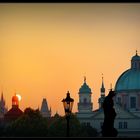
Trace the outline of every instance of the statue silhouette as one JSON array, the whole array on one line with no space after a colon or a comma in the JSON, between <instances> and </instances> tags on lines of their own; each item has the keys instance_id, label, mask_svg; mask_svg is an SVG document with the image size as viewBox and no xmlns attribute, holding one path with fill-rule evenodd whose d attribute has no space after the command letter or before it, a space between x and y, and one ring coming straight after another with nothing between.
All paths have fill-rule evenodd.
<instances>
[{"instance_id":1,"label":"statue silhouette","mask_svg":"<svg viewBox=\"0 0 140 140\"><path fill-rule=\"evenodd\" d=\"M102 136L105 137L116 137L118 133L118 132L114 127L114 122L116 115L115 109L112 107L114 106L113 97L115 96L115 92L111 90L110 89L109 93L105 98L105 99L103 103L104 116L104 120L102 128Z\"/></svg>"}]
</instances>

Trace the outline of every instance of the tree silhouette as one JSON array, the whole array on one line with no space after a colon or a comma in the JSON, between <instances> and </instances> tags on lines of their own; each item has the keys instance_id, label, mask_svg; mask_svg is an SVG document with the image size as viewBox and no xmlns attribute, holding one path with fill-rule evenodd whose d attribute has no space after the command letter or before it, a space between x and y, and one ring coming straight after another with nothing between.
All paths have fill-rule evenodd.
<instances>
[{"instance_id":1,"label":"tree silhouette","mask_svg":"<svg viewBox=\"0 0 140 140\"><path fill-rule=\"evenodd\" d=\"M77 115L72 114L70 117L70 132L69 136L72 137L95 137L97 136L97 132L96 129L95 129L91 127L81 125L79 121L76 116ZM60 118L56 117L58 118L54 120L50 126L48 130L48 136L53 137L66 137L66 124L67 126L66 118L64 117L58 117Z\"/></svg>"},{"instance_id":2,"label":"tree silhouette","mask_svg":"<svg viewBox=\"0 0 140 140\"><path fill-rule=\"evenodd\" d=\"M30 108L26 108L24 111L23 115L14 121L11 122L4 125L0 125L0 130L2 130L0 134L1 138L2 136L7 137L66 137L66 128L67 124L65 116L61 117L63 116L55 115L54 117L48 118L43 118L39 111L40 110L34 110ZM87 126L81 125L81 124L75 114L71 114L70 119L70 137L95 137L97 136L97 132L96 129L92 128L91 126Z\"/></svg>"},{"instance_id":3,"label":"tree silhouette","mask_svg":"<svg viewBox=\"0 0 140 140\"><path fill-rule=\"evenodd\" d=\"M5 132L6 132L6 136L10 136L14 137L18 136L19 137L36 137L47 136L48 128L48 122L45 118L44 119L41 115L39 111L40 110L34 110L30 108L26 108L28 109L25 109L24 113L21 117L7 125Z\"/></svg>"}]
</instances>

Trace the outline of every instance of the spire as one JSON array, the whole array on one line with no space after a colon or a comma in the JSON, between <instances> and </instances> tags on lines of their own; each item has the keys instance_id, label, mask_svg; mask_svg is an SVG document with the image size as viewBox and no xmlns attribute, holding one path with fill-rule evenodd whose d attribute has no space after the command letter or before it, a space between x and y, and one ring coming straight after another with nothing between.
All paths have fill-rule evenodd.
<instances>
[{"instance_id":1,"label":"spire","mask_svg":"<svg viewBox=\"0 0 140 140\"><path fill-rule=\"evenodd\" d=\"M101 93L101 96L98 100L99 105L99 109L101 109L102 111L103 104L105 97L105 91L103 79L103 73L102 76L102 84L100 89Z\"/></svg>"},{"instance_id":2,"label":"spire","mask_svg":"<svg viewBox=\"0 0 140 140\"><path fill-rule=\"evenodd\" d=\"M3 92L2 90L1 97L1 101L4 100L3 93Z\"/></svg>"},{"instance_id":3,"label":"spire","mask_svg":"<svg viewBox=\"0 0 140 140\"><path fill-rule=\"evenodd\" d=\"M1 101L4 101L3 92L3 87L2 85L1 97Z\"/></svg>"},{"instance_id":4,"label":"spire","mask_svg":"<svg viewBox=\"0 0 140 140\"><path fill-rule=\"evenodd\" d=\"M3 92L2 90L1 94L0 107L0 111L3 115L6 111L5 106L5 101L3 96Z\"/></svg>"},{"instance_id":5,"label":"spire","mask_svg":"<svg viewBox=\"0 0 140 140\"><path fill-rule=\"evenodd\" d=\"M102 82L101 89L101 93L105 93L105 91L103 79L103 73L102 75Z\"/></svg>"},{"instance_id":6,"label":"spire","mask_svg":"<svg viewBox=\"0 0 140 140\"><path fill-rule=\"evenodd\" d=\"M4 104L2 105L5 105L5 99L4 101L3 90L1 93L1 98L0 102Z\"/></svg>"}]
</instances>

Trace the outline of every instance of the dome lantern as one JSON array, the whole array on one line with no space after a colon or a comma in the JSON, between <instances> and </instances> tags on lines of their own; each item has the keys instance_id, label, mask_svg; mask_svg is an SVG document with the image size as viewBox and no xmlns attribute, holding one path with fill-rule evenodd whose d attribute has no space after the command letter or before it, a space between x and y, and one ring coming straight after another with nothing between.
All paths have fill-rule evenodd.
<instances>
[{"instance_id":1,"label":"dome lantern","mask_svg":"<svg viewBox=\"0 0 140 140\"><path fill-rule=\"evenodd\" d=\"M19 100L17 96L16 97L16 93L12 98L12 107L18 107L19 105Z\"/></svg>"},{"instance_id":2,"label":"dome lantern","mask_svg":"<svg viewBox=\"0 0 140 140\"><path fill-rule=\"evenodd\" d=\"M137 52L137 49L136 51L136 55L132 57L131 62L131 69L140 70L140 57Z\"/></svg>"}]
</instances>

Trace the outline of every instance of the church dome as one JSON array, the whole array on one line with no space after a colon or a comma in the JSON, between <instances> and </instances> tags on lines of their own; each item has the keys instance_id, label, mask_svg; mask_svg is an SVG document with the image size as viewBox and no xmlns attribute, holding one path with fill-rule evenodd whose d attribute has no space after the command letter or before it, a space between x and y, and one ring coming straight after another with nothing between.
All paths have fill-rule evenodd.
<instances>
[{"instance_id":1,"label":"church dome","mask_svg":"<svg viewBox=\"0 0 140 140\"><path fill-rule=\"evenodd\" d=\"M130 91L134 90L135 91L140 90L140 71L134 70L135 69L130 69L128 70L121 74L121 75L118 79L116 83L115 90L116 91L118 92L123 91Z\"/></svg>"},{"instance_id":2,"label":"church dome","mask_svg":"<svg viewBox=\"0 0 140 140\"><path fill-rule=\"evenodd\" d=\"M139 57L136 50L136 55L132 57L131 62L131 68L122 73L118 79L115 86L115 90L116 92L133 91L140 91L140 55Z\"/></svg>"},{"instance_id":3,"label":"church dome","mask_svg":"<svg viewBox=\"0 0 140 140\"><path fill-rule=\"evenodd\" d=\"M91 89L89 87L86 83L86 79L85 78L84 83L79 90L80 95L82 93L89 93L90 94L91 93Z\"/></svg>"}]
</instances>

